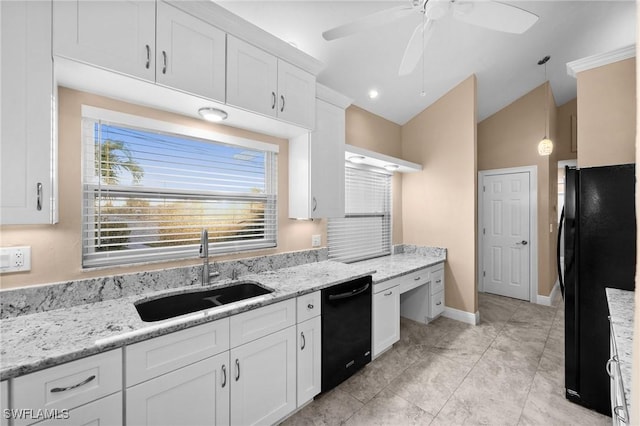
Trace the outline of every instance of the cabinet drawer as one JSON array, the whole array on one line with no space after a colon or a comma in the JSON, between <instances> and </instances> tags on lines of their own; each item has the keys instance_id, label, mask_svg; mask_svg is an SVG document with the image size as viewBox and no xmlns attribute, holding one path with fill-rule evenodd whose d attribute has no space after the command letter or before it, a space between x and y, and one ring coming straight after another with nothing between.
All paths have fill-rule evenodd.
<instances>
[{"instance_id":1,"label":"cabinet drawer","mask_svg":"<svg viewBox=\"0 0 640 426\"><path fill-rule=\"evenodd\" d=\"M297 324L302 322L320 315L321 313L321 291L317 291L312 293L301 296L297 298Z\"/></svg>"},{"instance_id":2,"label":"cabinet drawer","mask_svg":"<svg viewBox=\"0 0 640 426\"><path fill-rule=\"evenodd\" d=\"M444 290L444 265L440 264L433 267L431 271L431 294L433 295L440 292Z\"/></svg>"},{"instance_id":3,"label":"cabinet drawer","mask_svg":"<svg viewBox=\"0 0 640 426\"><path fill-rule=\"evenodd\" d=\"M62 413L58 419L50 419L37 424L37 426L64 426L87 425L118 425L123 423L123 415L122 404L123 400L122 391L73 409L68 412L68 419Z\"/></svg>"},{"instance_id":4,"label":"cabinet drawer","mask_svg":"<svg viewBox=\"0 0 640 426\"><path fill-rule=\"evenodd\" d=\"M431 278L430 268L425 268L418 270L404 276L400 277L401 281L399 290L401 294L413 289L424 284L428 284Z\"/></svg>"},{"instance_id":5,"label":"cabinet drawer","mask_svg":"<svg viewBox=\"0 0 640 426\"><path fill-rule=\"evenodd\" d=\"M236 315L230 318L230 339L232 348L257 339L285 328L291 326L295 325L296 315L296 299L290 299L285 301L277 303Z\"/></svg>"},{"instance_id":6,"label":"cabinet drawer","mask_svg":"<svg viewBox=\"0 0 640 426\"><path fill-rule=\"evenodd\" d=\"M228 350L229 346L229 317L219 320L141 342L126 347L125 350L127 366L126 371L126 386L128 387L177 369L184 366Z\"/></svg>"},{"instance_id":7,"label":"cabinet drawer","mask_svg":"<svg viewBox=\"0 0 640 426\"><path fill-rule=\"evenodd\" d=\"M445 305L444 302L444 291L441 291L431 296L430 307L430 318L434 318L441 314L444 310Z\"/></svg>"},{"instance_id":8,"label":"cabinet drawer","mask_svg":"<svg viewBox=\"0 0 640 426\"><path fill-rule=\"evenodd\" d=\"M12 392L13 402L13 408L21 409L71 409L119 391L122 389L122 353L120 349L110 351L81 359L16 378L13 382ZM28 423L26 418L24 423L17 420L13 424L19 425Z\"/></svg>"}]
</instances>

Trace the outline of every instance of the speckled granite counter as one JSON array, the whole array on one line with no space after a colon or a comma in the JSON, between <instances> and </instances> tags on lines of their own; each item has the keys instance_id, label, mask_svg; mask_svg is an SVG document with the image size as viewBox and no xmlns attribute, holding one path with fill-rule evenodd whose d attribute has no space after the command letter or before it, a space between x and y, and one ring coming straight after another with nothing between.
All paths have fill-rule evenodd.
<instances>
[{"instance_id":1,"label":"speckled granite counter","mask_svg":"<svg viewBox=\"0 0 640 426\"><path fill-rule=\"evenodd\" d=\"M324 261L266 272L240 276L244 280L253 280L273 289L273 293L247 300L158 322L148 323L141 320L134 306L135 301L165 293L175 293L173 289L53 310L0 320L0 380L14 377L139 341L211 321L318 290L356 278L369 275L374 271L362 266L355 266L329 261ZM214 284L219 286L226 285L231 281L227 280ZM193 290L193 285L177 291Z\"/></svg>"},{"instance_id":2,"label":"speckled granite counter","mask_svg":"<svg viewBox=\"0 0 640 426\"><path fill-rule=\"evenodd\" d=\"M634 310L635 305L634 300L636 292L623 290L607 288L606 292L611 320L619 361L626 401L629 409L631 408L632 352L633 344Z\"/></svg>"},{"instance_id":3,"label":"speckled granite counter","mask_svg":"<svg viewBox=\"0 0 640 426\"><path fill-rule=\"evenodd\" d=\"M404 252L354 263L353 265L364 270L373 270L377 271L373 275L373 283L379 283L397 277L409 274L420 269L444 262L446 259L446 249L436 248L419 248L419 250L407 250L406 247Z\"/></svg>"}]
</instances>

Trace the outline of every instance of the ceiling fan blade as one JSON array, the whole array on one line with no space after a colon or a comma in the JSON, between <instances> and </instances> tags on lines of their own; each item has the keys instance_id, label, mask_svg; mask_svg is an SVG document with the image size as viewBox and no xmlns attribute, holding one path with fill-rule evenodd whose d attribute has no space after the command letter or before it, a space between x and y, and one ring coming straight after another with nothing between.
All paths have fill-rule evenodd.
<instances>
[{"instance_id":1,"label":"ceiling fan blade","mask_svg":"<svg viewBox=\"0 0 640 426\"><path fill-rule=\"evenodd\" d=\"M433 32L433 20L427 19L424 23L420 23L415 29L409 41L405 50L398 74L401 76L411 74L417 65L424 52L424 46L426 46Z\"/></svg>"},{"instance_id":2,"label":"ceiling fan blade","mask_svg":"<svg viewBox=\"0 0 640 426\"><path fill-rule=\"evenodd\" d=\"M344 37L390 23L394 21L409 15L414 12L414 8L411 6L400 6L374 13L346 24L333 28L322 33L323 38L328 41Z\"/></svg>"},{"instance_id":3,"label":"ceiling fan blade","mask_svg":"<svg viewBox=\"0 0 640 426\"><path fill-rule=\"evenodd\" d=\"M528 30L538 19L538 16L530 12L512 5L486 0L477 0L475 1L457 1L453 3L453 17L457 20L478 26L498 31L517 34L521 34Z\"/></svg>"}]
</instances>

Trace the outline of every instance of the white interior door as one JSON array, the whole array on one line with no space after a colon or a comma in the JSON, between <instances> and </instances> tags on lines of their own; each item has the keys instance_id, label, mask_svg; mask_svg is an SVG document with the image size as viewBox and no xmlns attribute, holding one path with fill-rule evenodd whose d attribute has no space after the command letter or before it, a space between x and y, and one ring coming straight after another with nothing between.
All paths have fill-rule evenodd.
<instances>
[{"instance_id":1,"label":"white interior door","mask_svg":"<svg viewBox=\"0 0 640 426\"><path fill-rule=\"evenodd\" d=\"M482 276L484 291L504 296L526 300L530 299L530 181L531 177L529 171L505 174L485 175L483 181L483 236L483 271Z\"/></svg>"}]
</instances>

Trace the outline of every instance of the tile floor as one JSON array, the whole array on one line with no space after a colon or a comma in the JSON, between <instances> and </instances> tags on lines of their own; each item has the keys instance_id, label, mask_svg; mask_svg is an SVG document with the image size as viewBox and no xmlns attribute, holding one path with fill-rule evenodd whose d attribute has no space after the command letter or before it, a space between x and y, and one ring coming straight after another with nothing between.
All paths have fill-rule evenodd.
<instances>
[{"instance_id":1,"label":"tile floor","mask_svg":"<svg viewBox=\"0 0 640 426\"><path fill-rule=\"evenodd\" d=\"M441 317L427 325L401 319L401 339L392 348L333 390L321 396L285 421L284 425L442 425L480 424L499 425L609 425L611 419L567 401L564 396L564 308L558 299L551 308L513 299L480 293L479 297L480 325L473 326Z\"/></svg>"}]
</instances>

